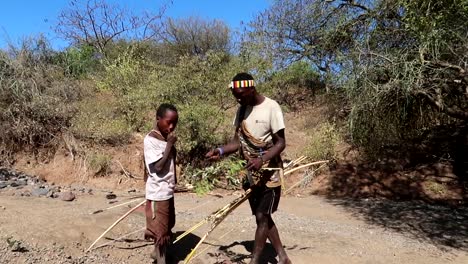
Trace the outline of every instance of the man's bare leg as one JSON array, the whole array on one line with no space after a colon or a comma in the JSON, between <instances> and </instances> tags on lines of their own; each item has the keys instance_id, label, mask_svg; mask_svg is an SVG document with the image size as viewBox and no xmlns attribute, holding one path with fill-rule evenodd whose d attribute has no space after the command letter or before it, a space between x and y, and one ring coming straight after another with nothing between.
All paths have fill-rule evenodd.
<instances>
[{"instance_id":1,"label":"man's bare leg","mask_svg":"<svg viewBox=\"0 0 468 264\"><path fill-rule=\"evenodd\" d=\"M259 262L260 257L264 247L269 233L269 224L268 215L261 213L256 213L256 218L257 228L255 234L254 248L253 249L252 258L250 262L250 264L258 264Z\"/></svg>"},{"instance_id":2,"label":"man's bare leg","mask_svg":"<svg viewBox=\"0 0 468 264\"><path fill-rule=\"evenodd\" d=\"M269 230L268 237L274 248L277 253L279 260L278 264L290 264L292 263L288 256L287 255L283 247L282 243L280 239L278 230L271 217L271 215L269 215L271 226Z\"/></svg>"}]
</instances>

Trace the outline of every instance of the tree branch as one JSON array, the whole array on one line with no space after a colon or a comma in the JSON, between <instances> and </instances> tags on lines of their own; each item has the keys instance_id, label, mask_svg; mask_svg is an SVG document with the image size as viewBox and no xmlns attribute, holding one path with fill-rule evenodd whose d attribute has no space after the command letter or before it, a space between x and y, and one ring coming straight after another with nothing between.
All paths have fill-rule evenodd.
<instances>
[{"instance_id":1,"label":"tree branch","mask_svg":"<svg viewBox=\"0 0 468 264\"><path fill-rule=\"evenodd\" d=\"M463 120L468 121L468 112L457 108L458 107L447 107L439 97L438 101L429 94L423 91L419 91L415 93L417 96L421 96L428 100L429 104L431 105L438 110L454 118Z\"/></svg>"}]
</instances>

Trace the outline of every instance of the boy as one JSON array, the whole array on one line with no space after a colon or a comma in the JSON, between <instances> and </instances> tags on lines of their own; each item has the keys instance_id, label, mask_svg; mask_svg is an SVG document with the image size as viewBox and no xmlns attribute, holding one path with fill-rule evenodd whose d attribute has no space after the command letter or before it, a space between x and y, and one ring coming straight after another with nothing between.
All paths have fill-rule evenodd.
<instances>
[{"instance_id":1,"label":"boy","mask_svg":"<svg viewBox=\"0 0 468 264\"><path fill-rule=\"evenodd\" d=\"M252 212L256 219L257 226L251 264L258 264L261 253L265 245L267 237L271 242L279 257L279 264L287 264L291 263L282 245L277 228L271 216L277 209L280 200L281 190L280 172L282 167L281 152L285 149L284 123L282 111L277 102L258 93L255 88L253 77L247 73L239 73L231 80L230 89L240 106L237 112L234 124L236 128L233 140L228 144L207 153L206 157L211 160L216 160L223 156L240 150L241 156L247 161L248 179L247 187L252 187L252 192L249 201ZM264 166L281 169L279 170L260 170Z\"/></svg>"},{"instance_id":2,"label":"boy","mask_svg":"<svg viewBox=\"0 0 468 264\"><path fill-rule=\"evenodd\" d=\"M178 122L178 113L176 107L170 104L161 104L157 110L155 127L144 139L144 153L145 167L147 172L146 187L146 223L145 238L150 238L154 240L155 245L154 250L151 254L151 257L156 260L158 264L165 264L167 246L171 244L172 229L175 224L174 192L176 181L176 173L175 166L176 150L174 146L177 138L174 132Z\"/></svg>"}]
</instances>

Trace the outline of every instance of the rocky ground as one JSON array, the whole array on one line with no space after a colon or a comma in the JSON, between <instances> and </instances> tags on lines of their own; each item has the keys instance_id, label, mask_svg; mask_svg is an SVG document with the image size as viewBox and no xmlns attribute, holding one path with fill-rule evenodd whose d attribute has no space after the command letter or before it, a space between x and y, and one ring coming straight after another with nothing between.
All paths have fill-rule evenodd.
<instances>
[{"instance_id":1,"label":"rocky ground","mask_svg":"<svg viewBox=\"0 0 468 264\"><path fill-rule=\"evenodd\" d=\"M279 210L274 216L286 250L294 263L425 263L468 263L468 209L464 207L450 207L431 205L416 201L397 202L380 199L327 199L319 196L298 195L282 197ZM107 227L142 199L140 190L131 189L123 191L109 190L74 185L64 186L53 185L24 174L0 169L0 263L151 263L149 256L151 244L141 238L144 225L143 211L138 209L96 244L110 244L85 252L88 247ZM255 225L247 204L243 204L218 227L211 234L197 252L191 263L248 263L253 244ZM174 230L178 235L214 211L236 198L237 192L217 191L202 197L192 193L176 193L177 224ZM171 263L180 263L204 234L209 226L203 226L171 247ZM271 245L267 244L262 263L277 263L277 258ZM92 212L132 200L137 199L133 203L94 214ZM115 240L127 233L134 233L116 242Z\"/></svg>"}]
</instances>

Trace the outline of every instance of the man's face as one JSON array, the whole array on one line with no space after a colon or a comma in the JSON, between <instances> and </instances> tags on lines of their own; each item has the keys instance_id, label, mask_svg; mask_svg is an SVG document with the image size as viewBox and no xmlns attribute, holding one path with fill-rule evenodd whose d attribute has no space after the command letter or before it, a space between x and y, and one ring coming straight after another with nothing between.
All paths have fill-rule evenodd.
<instances>
[{"instance_id":1,"label":"man's face","mask_svg":"<svg viewBox=\"0 0 468 264\"><path fill-rule=\"evenodd\" d=\"M254 95L253 90L254 92L254 88L250 88L232 88L231 91L234 96L239 104L244 105L253 105Z\"/></svg>"},{"instance_id":2,"label":"man's face","mask_svg":"<svg viewBox=\"0 0 468 264\"><path fill-rule=\"evenodd\" d=\"M171 110L167 110L164 115L163 117L157 117L157 125L160 132L165 136L174 131L177 125L178 121L178 116L177 112Z\"/></svg>"}]
</instances>

